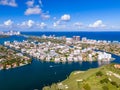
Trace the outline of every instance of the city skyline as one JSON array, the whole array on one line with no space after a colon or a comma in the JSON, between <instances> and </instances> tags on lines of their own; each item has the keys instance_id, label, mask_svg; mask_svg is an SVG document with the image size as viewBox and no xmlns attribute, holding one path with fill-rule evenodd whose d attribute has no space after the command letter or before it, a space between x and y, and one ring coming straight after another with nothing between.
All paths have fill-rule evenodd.
<instances>
[{"instance_id":1,"label":"city skyline","mask_svg":"<svg viewBox=\"0 0 120 90\"><path fill-rule=\"evenodd\" d=\"M67 0L21 0L23 1L17 0L0 0L0 29L1 27L0 31L10 30L27 31L74 31L72 30L77 31L120 31L120 27L119 22L120 24L120 17L119 19L120 13L120 1L116 0L117 1L109 0L103 0L99 1L93 0L77 0L73 1Z\"/></svg>"}]
</instances>

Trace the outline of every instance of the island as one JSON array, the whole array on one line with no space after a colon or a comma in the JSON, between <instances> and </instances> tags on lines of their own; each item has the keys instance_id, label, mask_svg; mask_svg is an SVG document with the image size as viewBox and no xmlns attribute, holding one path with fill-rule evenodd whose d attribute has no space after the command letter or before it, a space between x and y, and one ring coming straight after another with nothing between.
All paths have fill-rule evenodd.
<instances>
[{"instance_id":1,"label":"island","mask_svg":"<svg viewBox=\"0 0 120 90\"><path fill-rule=\"evenodd\" d=\"M110 65L106 65L98 68L92 69L90 69L86 71L75 71L70 74L70 76L68 76L66 80L62 81L63 82L54 83L50 86L47 86L42 89L43 90L119 90L120 88L120 64L108 64Z\"/></svg>"},{"instance_id":2,"label":"island","mask_svg":"<svg viewBox=\"0 0 120 90\"><path fill-rule=\"evenodd\" d=\"M11 31L13 30L6 32L1 32L0 30L0 38L7 38L14 35L20 35L20 34L19 30L18 32L16 31Z\"/></svg>"},{"instance_id":3,"label":"island","mask_svg":"<svg viewBox=\"0 0 120 90\"><path fill-rule=\"evenodd\" d=\"M0 35L0 38L8 38L10 36L8 35Z\"/></svg>"},{"instance_id":4,"label":"island","mask_svg":"<svg viewBox=\"0 0 120 90\"><path fill-rule=\"evenodd\" d=\"M3 36L11 36L16 35L20 35L22 34L18 31L9 30L11 31L4 32L0 31L0 35Z\"/></svg>"},{"instance_id":5,"label":"island","mask_svg":"<svg viewBox=\"0 0 120 90\"><path fill-rule=\"evenodd\" d=\"M28 64L32 63L31 62L31 58L30 58L26 56L21 53L7 47L0 45L0 70L4 69L8 69L17 67L22 66Z\"/></svg>"},{"instance_id":6,"label":"island","mask_svg":"<svg viewBox=\"0 0 120 90\"><path fill-rule=\"evenodd\" d=\"M58 63L61 62L71 62L90 61L109 61L113 60L112 56L111 54L104 51L101 51L95 50L95 47L93 43L92 46L88 40L87 42L83 40L81 41L79 36L75 36L72 38L66 38L65 36L57 37L51 35L49 36L42 35L41 37L34 36L30 36L28 39L28 40L21 42L16 41L12 42L8 41L4 42L4 45L14 49L17 50L18 50L22 53L26 54L30 56L38 59L42 61L50 61ZM100 42L101 43L97 42L99 43L95 43L95 45L98 44L102 43ZM90 45L87 45L88 44Z\"/></svg>"}]
</instances>

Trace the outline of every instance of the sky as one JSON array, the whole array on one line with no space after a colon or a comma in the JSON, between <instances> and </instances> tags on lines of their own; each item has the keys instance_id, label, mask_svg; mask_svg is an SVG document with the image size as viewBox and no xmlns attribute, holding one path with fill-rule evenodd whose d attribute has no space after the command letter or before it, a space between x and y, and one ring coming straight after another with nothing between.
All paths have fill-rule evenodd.
<instances>
[{"instance_id":1,"label":"sky","mask_svg":"<svg viewBox=\"0 0 120 90\"><path fill-rule=\"evenodd\" d=\"M120 0L0 0L0 31L12 30L25 31L120 31Z\"/></svg>"}]
</instances>

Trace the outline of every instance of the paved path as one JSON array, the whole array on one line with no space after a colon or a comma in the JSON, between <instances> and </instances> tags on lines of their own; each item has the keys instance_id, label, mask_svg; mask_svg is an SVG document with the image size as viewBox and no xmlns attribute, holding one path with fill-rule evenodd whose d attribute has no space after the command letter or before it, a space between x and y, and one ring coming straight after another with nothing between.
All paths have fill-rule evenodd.
<instances>
[{"instance_id":1,"label":"paved path","mask_svg":"<svg viewBox=\"0 0 120 90\"><path fill-rule=\"evenodd\" d=\"M111 75L115 76L115 77L120 79L120 75L112 72L113 71L107 71L107 75L108 75L112 76Z\"/></svg>"}]
</instances>

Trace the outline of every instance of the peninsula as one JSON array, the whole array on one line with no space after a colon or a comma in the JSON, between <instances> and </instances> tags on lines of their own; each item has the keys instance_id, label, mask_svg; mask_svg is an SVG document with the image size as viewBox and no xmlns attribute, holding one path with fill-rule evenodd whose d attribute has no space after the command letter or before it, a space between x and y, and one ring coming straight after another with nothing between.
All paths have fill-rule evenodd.
<instances>
[{"instance_id":1,"label":"peninsula","mask_svg":"<svg viewBox=\"0 0 120 90\"><path fill-rule=\"evenodd\" d=\"M55 83L50 86L47 86L42 89L45 90L119 90L120 88L120 64L108 64L110 65L106 65L99 68L94 69L90 69L86 71L75 71L70 74L71 75L67 77L67 79L61 82Z\"/></svg>"}]
</instances>

